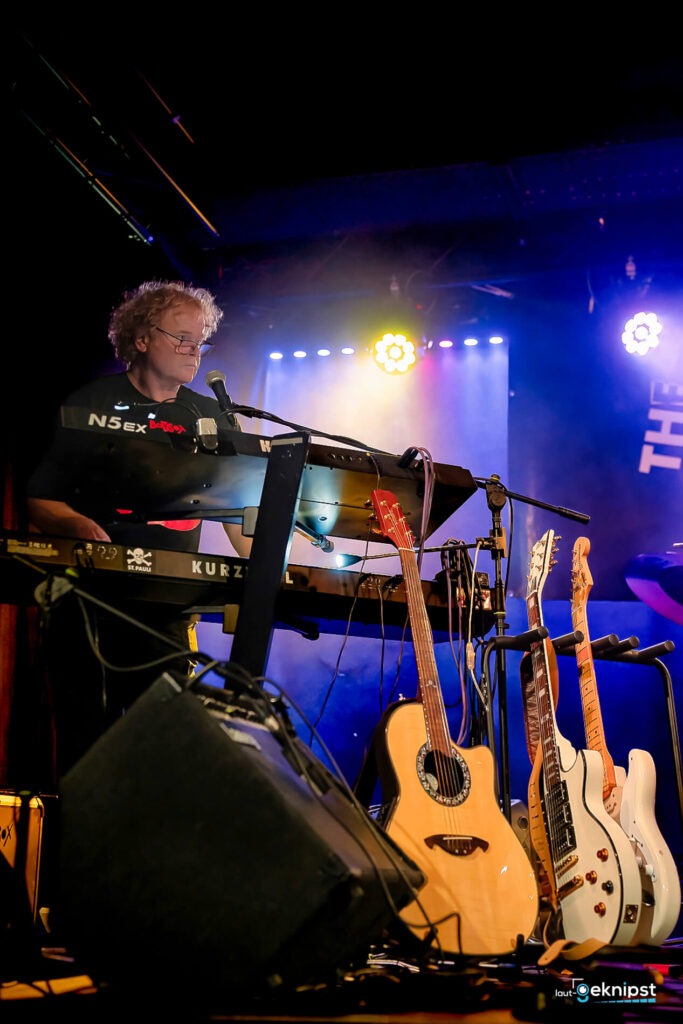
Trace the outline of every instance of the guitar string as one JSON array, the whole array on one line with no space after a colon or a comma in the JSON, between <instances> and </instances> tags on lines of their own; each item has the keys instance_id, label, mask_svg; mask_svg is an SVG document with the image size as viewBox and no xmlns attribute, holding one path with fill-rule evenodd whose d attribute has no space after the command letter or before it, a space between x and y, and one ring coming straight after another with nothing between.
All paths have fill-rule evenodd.
<instances>
[{"instance_id":1,"label":"guitar string","mask_svg":"<svg viewBox=\"0 0 683 1024\"><path fill-rule=\"evenodd\" d=\"M534 689L539 725L539 736L542 747L543 779L545 798L545 819L552 862L551 866L556 894L559 887L555 871L555 866L559 860L560 840L559 830L560 826L559 817L550 797L550 791L556 793L561 782L555 733L554 704L549 661L544 639L531 645L531 653L533 674L536 681ZM531 629L543 626L541 599L543 578L537 580L535 590L530 592L528 606L529 625ZM548 552L548 563L553 546L554 532L550 529L545 535L545 552ZM533 607L530 601L534 598Z\"/></svg>"},{"instance_id":2,"label":"guitar string","mask_svg":"<svg viewBox=\"0 0 683 1024\"><path fill-rule=\"evenodd\" d=\"M433 654L431 626L425 608L415 562L410 557L412 549L400 548L400 554L403 565L409 604L416 613L413 628L413 636L420 688L421 701L424 708L425 726L428 747L434 754L433 768L436 781L436 791L444 800L443 806L448 832L453 836L459 836L456 811L448 799L458 791L458 780L455 767L445 708L441 698L437 668ZM455 917L459 937L461 923L459 911L455 910L438 921L430 921L433 929ZM453 952L460 952L461 940L458 936L458 948ZM436 728L430 729L430 721Z\"/></svg>"},{"instance_id":3,"label":"guitar string","mask_svg":"<svg viewBox=\"0 0 683 1024\"><path fill-rule=\"evenodd\" d=\"M425 726L429 746L434 755L434 769L437 791L442 797L447 828L451 839L460 835L458 820L461 816L450 800L459 794L462 783L456 767L446 710L442 695L433 647L433 635L425 605L417 566L406 550L402 555L407 590L412 598L410 605L417 611L417 627L414 639L419 678L427 681L429 685L420 689L425 713ZM457 934L457 941L448 945L457 947L455 951L460 952L462 948L461 928L463 924L459 910L455 909L438 921L432 922L433 926L454 922ZM429 721L436 726L438 736L430 735Z\"/></svg>"},{"instance_id":4,"label":"guitar string","mask_svg":"<svg viewBox=\"0 0 683 1024\"><path fill-rule=\"evenodd\" d=\"M544 812L552 861L553 877L555 873L555 866L559 858L559 818L553 797L558 792L557 787L561 781L556 765L557 752L553 728L552 695L550 685L550 676L544 642L542 640L532 645L532 663L534 675L539 682L536 688L536 698L540 739L542 745ZM540 618L537 625L542 625ZM557 878L554 883L557 889Z\"/></svg>"},{"instance_id":5,"label":"guitar string","mask_svg":"<svg viewBox=\"0 0 683 1024\"><path fill-rule=\"evenodd\" d=\"M427 719L427 729L429 733L429 722L436 726L437 736L429 736L431 748L435 751L440 751L444 756L444 761L435 758L435 772L439 785L439 789L445 796L455 792L456 773L452 766L451 748L452 744L450 736L446 712L441 693L437 667L433 653L431 628L425 611L423 602L419 602L418 589L413 565L406 565L409 588L417 614L416 645L416 659L418 663L418 674L426 683L421 690L422 703L430 710ZM443 773L444 766L447 770L447 779Z\"/></svg>"},{"instance_id":6,"label":"guitar string","mask_svg":"<svg viewBox=\"0 0 683 1024\"><path fill-rule=\"evenodd\" d=\"M418 452L422 455L425 477L425 490L423 498L421 529L421 540L416 558L408 560L407 553L405 561L409 563L410 586L412 595L412 607L418 611L418 628L420 639L419 647L423 658L423 671L418 672L418 677L430 679L434 686L430 687L429 700L432 711L431 721L435 721L434 711L436 711L441 731L441 745L448 777L444 778L443 768L439 759L435 757L435 773L439 784L444 783L446 787L445 793L455 793L457 778L451 755L451 741L445 706L440 686L433 647L433 636L421 588L420 570L428 523L430 518L435 480L434 462L430 451L424 447L418 447ZM408 528L408 540L414 540ZM416 660L419 653L416 646ZM425 656L429 664L424 663Z\"/></svg>"},{"instance_id":7,"label":"guitar string","mask_svg":"<svg viewBox=\"0 0 683 1024\"><path fill-rule=\"evenodd\" d=\"M446 823L453 839L461 835L457 820L463 816L449 800L460 795L464 783L463 770L456 762L433 649L433 636L423 597L419 570L422 544L417 559L411 558L415 539L407 532L411 551L400 551L407 592L412 599L408 605L417 611L417 621L414 627L411 614L416 659L418 663L418 678L427 680L430 684L427 688L420 686L420 693L425 711L425 727L429 746L434 755L434 769L438 794L442 794ZM428 449L420 449L425 465L425 503L423 507L423 545L434 483L433 461ZM433 924L443 923L455 916L457 928L457 949L461 949L461 933L462 921L458 910ZM459 735L467 735L467 717L464 705ZM429 721L435 724L439 736L430 736ZM473 681L483 705L485 701L472 672ZM467 640L471 639L471 623L472 607L470 607L470 634ZM474 579L474 566L471 573Z\"/></svg>"},{"instance_id":8,"label":"guitar string","mask_svg":"<svg viewBox=\"0 0 683 1024\"><path fill-rule=\"evenodd\" d=\"M445 851L453 853L453 841L474 839L462 835L457 827L457 819L462 815L451 801L462 793L463 774L449 731L447 717L439 682L433 646L433 638L414 552L414 539L400 512L400 507L395 500L390 510L386 498L381 498L381 504L384 508L383 521L394 523L389 529L398 548L405 580L418 672L418 693L423 705L427 745L434 755L433 767L437 789L450 831L444 838L448 839L451 849ZM445 943L449 949L459 952L462 948L461 932L462 920L459 910L455 909L436 921L432 921L431 933L427 933L426 940L438 939L438 925L454 919L458 938L455 944ZM407 537L399 537L399 529L402 525ZM392 511L397 511L397 516L393 519Z\"/></svg>"},{"instance_id":9,"label":"guitar string","mask_svg":"<svg viewBox=\"0 0 683 1024\"><path fill-rule=\"evenodd\" d=\"M601 710L597 688L597 683L587 619L587 600L592 582L588 568L582 564L590 552L590 543L587 537L580 537L574 542L572 569L572 596L571 611L573 628L582 634L583 638L575 644L575 654L579 676L582 708L587 747L596 750L601 754L603 766L603 802L609 797L616 785L616 778L614 774L614 763L607 749ZM587 698L592 692L592 700L589 707Z\"/></svg>"},{"instance_id":10,"label":"guitar string","mask_svg":"<svg viewBox=\"0 0 683 1024\"><path fill-rule=\"evenodd\" d=\"M404 577L418 676L418 698L425 708L432 708L434 704L433 688L438 686L438 677L432 649L433 638L424 600L414 546L414 536L408 526L397 501L390 510L383 497L380 502L385 509L385 520L392 524L388 531L398 550ZM429 724L430 714L424 714L428 747L433 751L439 750L444 754L443 763L450 771L452 778L446 779L441 759L435 756L434 769L437 785L437 791L447 796L455 791L456 777L451 762L451 749L443 704L437 701L440 706L440 715L431 710L431 718L437 724L442 735L438 743L430 733ZM439 938L438 926L455 917L458 938L454 952L459 953L462 945L460 935L461 920L459 912L455 910L438 921L431 920L424 907L420 906L425 922L423 926L427 929L427 936L440 948L444 945ZM444 808L447 818L452 817L451 807L447 802ZM402 525L404 536L399 539L398 532ZM456 833L453 824L449 831ZM449 741L444 745L443 735ZM426 483L425 491L430 491Z\"/></svg>"},{"instance_id":11,"label":"guitar string","mask_svg":"<svg viewBox=\"0 0 683 1024\"><path fill-rule=\"evenodd\" d=\"M435 482L434 461L430 451L424 447L417 447L423 461L425 480L420 534L421 539L417 554L413 557L414 537L407 528L407 540L412 550L399 551L403 569L406 593L410 595L408 607L417 610L417 644L411 613L410 618L416 661L418 665L419 695L424 703L425 697L430 707L436 702L441 738L443 762L437 757L434 748L434 738L430 737L427 718L425 724L429 747L434 753L434 768L438 791L444 793L446 799L457 791L457 779L451 752L451 743L445 707L441 693L433 647L433 636L421 586L421 568L425 543L431 512ZM430 921L435 943L442 946L438 936L438 925L446 923L454 918L457 932L456 952L460 952L462 947L461 934L462 921L457 910L438 921ZM447 820L451 819L450 832L458 835L451 805L447 803L445 807ZM428 679L436 690L438 697L431 691L425 695L421 680ZM432 709L431 720L436 720ZM423 659L426 654L428 663Z\"/></svg>"},{"instance_id":12,"label":"guitar string","mask_svg":"<svg viewBox=\"0 0 683 1024\"><path fill-rule=\"evenodd\" d=\"M441 692L433 649L433 636L425 605L419 571L420 554L416 560L414 552L414 538L407 527L405 541L397 544L402 565L409 606L416 614L411 619L416 660L418 665L418 694L423 704L428 745L434 755L433 765L437 790L441 797L451 841L461 836L456 820L461 816L451 801L459 796L464 782L462 769L457 762L449 729L445 706ZM461 931L462 923L460 912L455 910L438 921L431 922L433 935L437 925L455 919L457 932L456 952L462 949ZM431 455L422 448L426 478L431 465ZM428 521L428 503L426 499L423 509L423 524ZM431 495L434 474L425 489L426 495ZM400 512L400 506L395 502L394 511ZM402 515L398 515L397 522L404 521ZM430 720L434 727L430 731ZM438 928L435 934L438 942Z\"/></svg>"},{"instance_id":13,"label":"guitar string","mask_svg":"<svg viewBox=\"0 0 683 1024\"><path fill-rule=\"evenodd\" d=\"M594 671L585 607L579 603L577 593L578 584L585 581L584 575L590 579L589 573L583 574L581 570L580 557L584 544L589 551L589 542L584 538L579 538L573 547L572 572L572 601L571 605L572 625L582 634L583 639L575 645L581 690L582 706L587 745L591 749L588 736L589 726L586 705L587 685L584 681L586 668L591 679ZM546 766L546 751L544 747L543 752L543 766L546 794L546 822L550 819L555 828L547 827L552 856L556 903L560 902L558 881L555 871L555 864L562 862L569 850L558 831L564 825L565 840L567 836L566 830L569 823L565 820L564 813L560 816L554 813L547 798L548 790L548 774ZM546 683L546 701L549 711L548 717L553 727L552 743L551 747L556 764L557 786L562 786L561 765L560 761L555 718L555 704L552 693L548 649L550 641L546 639L535 645L535 654L542 653L544 675ZM596 713L597 730L593 734L604 738L598 695L596 690L593 686L595 700L591 707ZM536 622L531 623L531 604L529 604L530 612L530 625L542 625L541 610L541 579L536 588ZM603 757L601 775L603 788L607 782L607 768ZM540 687L536 684L536 700L540 710ZM538 679L536 673L537 665L535 661L534 666L534 679ZM572 849L576 849L576 837L572 836L574 844ZM552 531L548 531L548 537L553 540ZM554 541L552 547L554 552Z\"/></svg>"},{"instance_id":14,"label":"guitar string","mask_svg":"<svg viewBox=\"0 0 683 1024\"><path fill-rule=\"evenodd\" d=\"M622 822L617 799L618 790L615 765L607 746L597 683L597 677L588 622L587 604L593 582L587 562L591 544L587 537L578 537L573 547L571 578L572 584L571 617L574 630L583 637L575 643L575 654L578 670L585 736L588 749L598 751L602 761L602 802L609 819L613 820L635 854L634 836L626 825ZM636 863L641 879L644 868L641 849L639 857L636 853ZM619 857L627 856L628 846L624 846ZM608 802L613 793L612 810L608 806ZM646 944L653 939L651 929ZM647 886L643 883L642 890L643 896ZM641 914L646 905L641 902ZM662 836L660 851L665 843Z\"/></svg>"}]
</instances>

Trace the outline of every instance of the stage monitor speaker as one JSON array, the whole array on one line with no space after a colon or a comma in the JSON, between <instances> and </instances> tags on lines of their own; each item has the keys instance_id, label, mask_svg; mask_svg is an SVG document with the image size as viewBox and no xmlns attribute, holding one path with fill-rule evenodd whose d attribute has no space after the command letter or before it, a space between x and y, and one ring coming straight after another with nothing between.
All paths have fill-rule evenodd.
<instances>
[{"instance_id":1,"label":"stage monitor speaker","mask_svg":"<svg viewBox=\"0 0 683 1024\"><path fill-rule=\"evenodd\" d=\"M415 899L426 878L296 735L286 714L264 699L261 716L230 707L222 689L186 689L165 673L63 778L61 788L60 879L55 909L56 928L85 970L113 985L144 982L165 985L168 990L263 991L334 981L342 972L365 965L372 948L401 926L398 911Z\"/></svg>"}]
</instances>

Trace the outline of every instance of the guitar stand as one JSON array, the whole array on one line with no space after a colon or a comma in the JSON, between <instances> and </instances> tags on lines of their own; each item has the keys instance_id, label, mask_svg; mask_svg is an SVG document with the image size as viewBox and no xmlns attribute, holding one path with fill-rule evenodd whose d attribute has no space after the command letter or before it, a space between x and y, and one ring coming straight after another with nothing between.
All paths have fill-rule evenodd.
<instances>
[{"instance_id":1,"label":"guitar stand","mask_svg":"<svg viewBox=\"0 0 683 1024\"><path fill-rule=\"evenodd\" d=\"M598 660L639 664L654 667L659 673L663 684L669 734L677 788L681 828L683 832L683 766L680 741L671 676L660 657L674 650L674 641L667 640L646 648L638 649L639 640L634 635L623 640L613 633L590 642L593 657ZM511 802L509 780L509 755L506 707L505 680L503 675L498 682L499 725L500 741L500 792L503 809L507 818L511 821ZM487 645L484 656L485 666L494 648L498 652L508 649L530 651L532 643L548 638L548 630L543 626L515 636L497 636L491 639ZM559 655L573 655L576 644L583 640L582 634L577 631L551 640L555 652Z\"/></svg>"},{"instance_id":2,"label":"guitar stand","mask_svg":"<svg viewBox=\"0 0 683 1024\"><path fill-rule=\"evenodd\" d=\"M627 662L655 667L662 680L669 733L677 787L681 827L683 832L683 767L679 732L671 676L669 671L661 660L661 656L673 651L675 646L673 641L669 640L638 650L639 640L635 635L621 640L613 633L592 642L591 647L595 658L599 660ZM559 649L560 654L573 653L573 650Z\"/></svg>"},{"instance_id":3,"label":"guitar stand","mask_svg":"<svg viewBox=\"0 0 683 1024\"><path fill-rule=\"evenodd\" d=\"M506 673L505 668L501 671L501 665L505 665L505 650L530 651L532 643L548 638L548 630L544 625L518 635L499 634L487 643L482 663L487 666L492 651L496 650L497 664L497 684L499 723L500 761L496 756L496 746L491 695L489 691L487 703L488 744L494 757L494 763L499 764L499 774L497 790L503 811L508 821L512 822L511 798L509 782L509 752L507 718ZM485 673L486 678L491 679L490 670Z\"/></svg>"},{"instance_id":4,"label":"guitar stand","mask_svg":"<svg viewBox=\"0 0 683 1024\"><path fill-rule=\"evenodd\" d=\"M581 523L588 523L590 516L561 506L554 505L509 490L502 483L499 475L492 473L489 478L476 480L478 487L486 491L487 503L492 515L492 527L488 538L481 542L482 548L490 550L494 563L494 585L492 589L492 602L496 631L496 636L487 646L484 658L485 667L492 651L496 651L496 674L499 699L500 735L502 777L497 788L506 818L511 822L511 805L508 774L508 747L507 726L505 722L506 708L506 667L504 649L528 650L533 641L547 637L533 630L528 634L521 634L513 644L512 638L505 636L508 626L506 622L505 589L502 571L502 560L507 557L506 531L502 524L502 511L508 499L517 499L533 506ZM484 710L486 715L488 744L495 755L495 737L491 696L489 692ZM515 646L521 642L523 646Z\"/></svg>"},{"instance_id":5,"label":"guitar stand","mask_svg":"<svg viewBox=\"0 0 683 1024\"><path fill-rule=\"evenodd\" d=\"M502 525L502 510L505 506L508 498L521 500L529 504L580 522L588 522L589 516L563 507L553 505L510 491L505 488L497 474L492 474L490 478L476 481L479 487L486 490L487 503L492 515L492 528L487 539L478 539L483 549L490 550L494 564L494 584L492 590L492 604L496 635L486 646L484 656L485 678L492 679L487 667L490 654L495 650L499 719L500 754L498 783L496 791L506 818L511 822L512 816L509 783L509 750L508 746L505 649L530 650L531 644L548 636L548 631L543 626L515 637L506 636L508 626L506 622L505 587L502 570L502 560L507 557L507 542L505 529ZM491 692L487 692L484 710L486 721L487 742L496 762L495 749L496 743Z\"/></svg>"}]
</instances>

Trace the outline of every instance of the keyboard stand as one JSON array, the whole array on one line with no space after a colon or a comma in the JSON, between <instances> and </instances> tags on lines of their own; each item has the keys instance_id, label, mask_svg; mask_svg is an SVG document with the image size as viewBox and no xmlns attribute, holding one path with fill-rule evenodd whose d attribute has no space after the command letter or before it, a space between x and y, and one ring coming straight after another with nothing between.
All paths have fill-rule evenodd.
<instances>
[{"instance_id":1,"label":"keyboard stand","mask_svg":"<svg viewBox=\"0 0 683 1024\"><path fill-rule=\"evenodd\" d=\"M243 594L237 617L229 662L239 665L253 677L264 677L272 639L275 619L275 605L287 566L310 441L310 435L306 433L296 433L273 437L268 459Z\"/></svg>"}]
</instances>

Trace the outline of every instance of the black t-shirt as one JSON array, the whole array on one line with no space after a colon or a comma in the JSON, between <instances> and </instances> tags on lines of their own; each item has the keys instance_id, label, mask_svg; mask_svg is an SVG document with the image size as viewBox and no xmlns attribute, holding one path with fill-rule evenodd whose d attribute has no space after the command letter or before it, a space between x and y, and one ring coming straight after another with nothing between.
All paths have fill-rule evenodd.
<instances>
[{"instance_id":1,"label":"black t-shirt","mask_svg":"<svg viewBox=\"0 0 683 1024\"><path fill-rule=\"evenodd\" d=\"M149 494L163 501L165 484L170 492L182 483L168 471L170 446L182 452L196 451L198 433L204 419L223 425L224 421L217 400L182 385L174 402L153 402L136 389L125 372L100 377L73 392L61 406L59 420L49 450L28 481L27 494L31 497L62 501L100 523L116 543L188 551L198 551L201 525L200 519L156 520L144 522L135 507L144 491L143 506L149 503ZM160 460L166 468L159 469Z\"/></svg>"}]
</instances>

